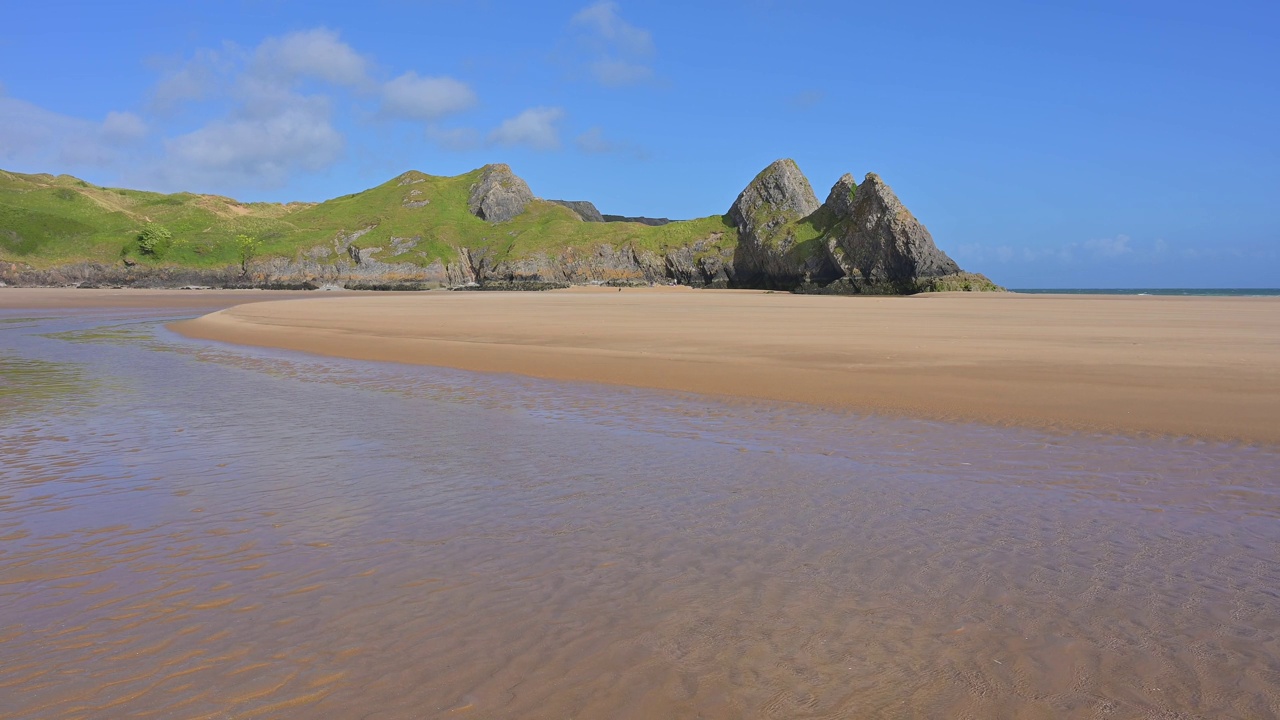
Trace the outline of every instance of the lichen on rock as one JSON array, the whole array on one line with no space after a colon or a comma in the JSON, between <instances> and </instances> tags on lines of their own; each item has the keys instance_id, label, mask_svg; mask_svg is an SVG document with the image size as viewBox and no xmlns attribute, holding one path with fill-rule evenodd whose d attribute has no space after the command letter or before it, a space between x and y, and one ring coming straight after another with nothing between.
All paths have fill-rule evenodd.
<instances>
[{"instance_id":1,"label":"lichen on rock","mask_svg":"<svg viewBox=\"0 0 1280 720\"><path fill-rule=\"evenodd\" d=\"M495 223L508 221L521 214L534 197L526 182L514 174L507 164L491 164L484 167L480 179L472 186L468 204L470 212L477 217Z\"/></svg>"},{"instance_id":2,"label":"lichen on rock","mask_svg":"<svg viewBox=\"0 0 1280 720\"><path fill-rule=\"evenodd\" d=\"M843 176L832 189L827 204L835 220L826 237L826 246L832 261L852 283L870 288L900 286L903 291L911 291L921 280L960 273L959 265L937 247L928 231L901 202L889 186L876 173L868 173L863 182L854 189L849 187L851 176Z\"/></svg>"}]
</instances>

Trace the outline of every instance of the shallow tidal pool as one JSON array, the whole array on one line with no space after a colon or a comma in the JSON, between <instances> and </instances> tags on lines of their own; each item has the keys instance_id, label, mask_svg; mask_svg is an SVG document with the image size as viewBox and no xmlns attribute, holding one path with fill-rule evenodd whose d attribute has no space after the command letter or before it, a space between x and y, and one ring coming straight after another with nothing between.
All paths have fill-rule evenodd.
<instances>
[{"instance_id":1,"label":"shallow tidal pool","mask_svg":"<svg viewBox=\"0 0 1280 720\"><path fill-rule=\"evenodd\" d=\"M1280 708L1280 451L1182 440L1070 435L834 413L802 407L314 357L185 340L163 328L192 310L0 311L0 718L438 717L610 718L1003 717L1012 718L1277 717Z\"/></svg>"}]
</instances>

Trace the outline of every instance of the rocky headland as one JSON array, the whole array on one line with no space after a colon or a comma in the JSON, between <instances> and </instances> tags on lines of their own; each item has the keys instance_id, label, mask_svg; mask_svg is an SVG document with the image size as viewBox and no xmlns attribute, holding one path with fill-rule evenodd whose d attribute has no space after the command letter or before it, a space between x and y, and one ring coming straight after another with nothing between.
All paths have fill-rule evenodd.
<instances>
[{"instance_id":1,"label":"rocky headland","mask_svg":"<svg viewBox=\"0 0 1280 720\"><path fill-rule=\"evenodd\" d=\"M878 175L868 173L860 184L850 174L839 178L821 203L795 161L784 159L770 164L748 184L725 214L689 221L605 215L589 201L541 200L507 165L494 164L452 179L409 172L372 190L314 205L269 206L187 194L169 196L96 188L73 178L2 174L0 209L9 206L13 227L0 227L0 282L17 286L238 287L278 288L423 289L439 287L478 289L538 289L576 284L682 284L696 287L753 288L840 294L905 294L935 290L999 290L987 277L962 271ZM65 235L40 238L38 228L49 226L48 213L64 206L43 199L57 197L80 214L74 221L93 230L93 221L104 227L91 236L101 247L83 257L58 252ZM165 246L142 245L139 227L155 227L156 209L171 207L168 217L181 217L184 227L210 223L207 229L173 233ZM249 238L236 263L218 263L231 252L224 237L261 214L266 243ZM45 224L23 223L34 216Z\"/></svg>"}]
</instances>

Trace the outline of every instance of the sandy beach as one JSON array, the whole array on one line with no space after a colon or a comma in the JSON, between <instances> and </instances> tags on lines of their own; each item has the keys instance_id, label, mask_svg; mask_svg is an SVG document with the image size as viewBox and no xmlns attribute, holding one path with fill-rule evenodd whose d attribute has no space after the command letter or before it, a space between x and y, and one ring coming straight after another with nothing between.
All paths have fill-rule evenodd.
<instances>
[{"instance_id":1,"label":"sandy beach","mask_svg":"<svg viewBox=\"0 0 1280 720\"><path fill-rule=\"evenodd\" d=\"M192 308L227 307L239 304L271 300L311 298L317 297L315 292L301 291L237 289L231 290L131 289L27 288L0 287L0 309L25 310L91 308ZM331 294L345 296L353 293L339 291Z\"/></svg>"},{"instance_id":2,"label":"sandy beach","mask_svg":"<svg viewBox=\"0 0 1280 720\"><path fill-rule=\"evenodd\" d=\"M352 358L445 366L464 369L793 402L945 420L1034 426L1051 430L1170 435L1271 444L1280 443L1280 300L1268 298L936 294L908 297L829 297L734 291L580 289L548 293L439 293L322 298L241 305L172 327L186 336Z\"/></svg>"},{"instance_id":3,"label":"sandy beach","mask_svg":"<svg viewBox=\"0 0 1280 720\"><path fill-rule=\"evenodd\" d=\"M699 717L711 719L820 717L1278 717L1280 708L1275 639L1280 636L1279 446L1271 438L1276 396L1276 300L1017 296L818 297L677 289L530 293L288 294L244 291L0 290L0 586L6 599L0 664L0 717ZM677 393L390 362L374 363L179 337L168 324L201 315L182 328L213 337L322 352L698 391ZM1135 431L1257 439L1255 444L1134 436ZM1069 432L1078 428L1116 428L1122 435ZM908 415L984 421L920 422Z\"/></svg>"}]
</instances>

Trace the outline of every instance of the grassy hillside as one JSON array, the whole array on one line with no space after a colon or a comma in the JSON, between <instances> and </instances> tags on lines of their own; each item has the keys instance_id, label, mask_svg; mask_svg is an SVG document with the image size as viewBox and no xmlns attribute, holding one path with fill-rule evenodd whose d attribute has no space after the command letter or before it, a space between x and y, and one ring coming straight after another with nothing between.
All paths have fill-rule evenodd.
<instances>
[{"instance_id":1,"label":"grassy hillside","mask_svg":"<svg viewBox=\"0 0 1280 720\"><path fill-rule=\"evenodd\" d=\"M384 247L379 260L429 265L437 259L454 260L459 247L490 251L495 260L524 257L542 250L595 247L602 244L657 250L684 246L715 233L722 233L721 248L736 244L736 232L721 215L655 227L634 223L585 223L564 206L536 200L516 219L495 225L475 217L468 210L468 196L482 169L454 177L438 177L412 171L366 191L316 204L241 203L225 197L185 193L165 194L95 186L70 176L28 175L0 171L0 260L44 268L79 261L111 263L124 259L145 264L215 267L239 264L238 235L250 235L262 241L260 255L291 257L348 233L373 228L360 238L361 247ZM160 225L172 235L150 255L139 250L138 237L148 225ZM401 255L392 255L391 237L420 239Z\"/></svg>"}]
</instances>

